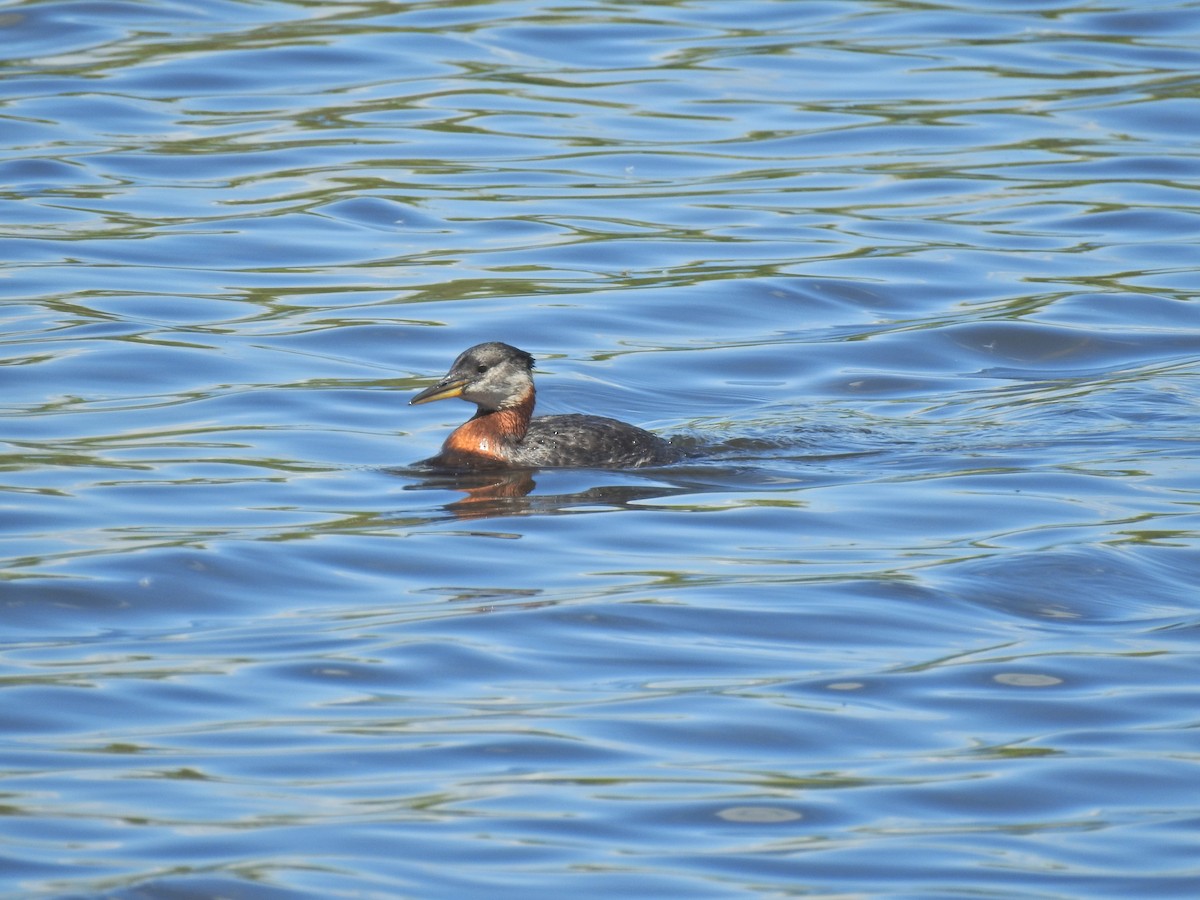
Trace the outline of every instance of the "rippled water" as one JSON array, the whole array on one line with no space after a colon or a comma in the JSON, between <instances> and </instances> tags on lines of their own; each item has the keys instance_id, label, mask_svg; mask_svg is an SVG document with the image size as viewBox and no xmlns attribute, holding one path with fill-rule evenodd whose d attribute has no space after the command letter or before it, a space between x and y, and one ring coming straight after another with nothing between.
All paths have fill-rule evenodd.
<instances>
[{"instance_id":1,"label":"rippled water","mask_svg":"<svg viewBox=\"0 0 1200 900\"><path fill-rule=\"evenodd\" d=\"M46 2L0 5L1 591L0 895L37 898L528 897L1193 897L1197 890L1200 456L1200 240L1200 4L1193 2L551 2ZM538 355L541 410L609 414L673 435L690 458L664 469L455 478L413 469L470 410L465 404L405 405L468 344L505 339Z\"/></svg>"}]
</instances>

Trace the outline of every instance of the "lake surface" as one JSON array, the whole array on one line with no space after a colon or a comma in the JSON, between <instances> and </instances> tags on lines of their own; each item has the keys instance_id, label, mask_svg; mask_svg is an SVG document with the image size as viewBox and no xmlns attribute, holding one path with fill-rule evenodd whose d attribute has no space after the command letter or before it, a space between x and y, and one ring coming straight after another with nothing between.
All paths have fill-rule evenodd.
<instances>
[{"instance_id":1,"label":"lake surface","mask_svg":"<svg viewBox=\"0 0 1200 900\"><path fill-rule=\"evenodd\" d=\"M318 898L1195 897L1200 885L1200 300L1200 3L1121 0L546 2L49 2L0 5L0 611L0 897L158 900ZM504 339L537 355L540 411L612 415L671 436L688 454L678 465L634 471L555 470L469 478L414 469L472 409L459 401L407 407L469 344Z\"/></svg>"}]
</instances>

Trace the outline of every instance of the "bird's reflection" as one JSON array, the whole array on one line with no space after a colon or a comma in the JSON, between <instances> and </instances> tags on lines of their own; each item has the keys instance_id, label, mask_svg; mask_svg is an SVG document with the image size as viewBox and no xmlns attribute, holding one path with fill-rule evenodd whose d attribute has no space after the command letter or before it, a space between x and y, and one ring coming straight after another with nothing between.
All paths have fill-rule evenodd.
<instances>
[{"instance_id":1,"label":"bird's reflection","mask_svg":"<svg viewBox=\"0 0 1200 900\"><path fill-rule=\"evenodd\" d=\"M459 518L484 518L496 516L519 515L528 511L528 496L536 486L531 469L496 471L430 471L418 483L408 486L409 490L434 489L460 491L464 497L445 505L446 511Z\"/></svg>"},{"instance_id":2,"label":"bird's reflection","mask_svg":"<svg viewBox=\"0 0 1200 900\"><path fill-rule=\"evenodd\" d=\"M464 496L445 505L444 509L456 518L471 519L538 514L565 513L582 506L622 507L639 500L678 494L687 490L684 486L658 483L648 480L632 483L591 485L582 489L557 493L532 494L537 485L537 469L469 470L464 471L429 468L410 467L393 473L417 478L404 490L450 490L459 492Z\"/></svg>"}]
</instances>

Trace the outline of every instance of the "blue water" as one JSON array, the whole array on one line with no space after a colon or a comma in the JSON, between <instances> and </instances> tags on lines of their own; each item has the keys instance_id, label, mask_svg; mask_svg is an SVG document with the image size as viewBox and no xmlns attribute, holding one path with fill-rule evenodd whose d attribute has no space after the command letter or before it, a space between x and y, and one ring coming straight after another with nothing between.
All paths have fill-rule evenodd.
<instances>
[{"instance_id":1,"label":"blue water","mask_svg":"<svg viewBox=\"0 0 1200 900\"><path fill-rule=\"evenodd\" d=\"M0 725L0 897L122 900L571 897L1192 898L1198 893L1200 646L1200 195L1200 2L641 2L45 2L0 5ZM689 455L676 466L634 471L564 470L458 479L414 469L471 410L460 402L407 406L469 344L504 339L537 355L540 411L610 414L671 436Z\"/></svg>"}]
</instances>

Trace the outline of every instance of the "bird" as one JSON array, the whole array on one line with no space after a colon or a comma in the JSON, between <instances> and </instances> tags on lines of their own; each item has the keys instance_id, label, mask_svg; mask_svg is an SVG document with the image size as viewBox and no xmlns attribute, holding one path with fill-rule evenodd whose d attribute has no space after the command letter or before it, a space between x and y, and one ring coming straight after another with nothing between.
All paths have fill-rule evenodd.
<instances>
[{"instance_id":1,"label":"bird","mask_svg":"<svg viewBox=\"0 0 1200 900\"><path fill-rule=\"evenodd\" d=\"M477 344L459 354L444 377L412 398L410 406L455 397L476 404L476 413L447 437L439 453L422 464L455 469L537 468L566 467L629 468L670 463L680 458L680 451L667 440L641 428L611 418L582 414L534 416L535 392L533 377L534 358L530 353L506 343L496 341Z\"/></svg>"}]
</instances>

